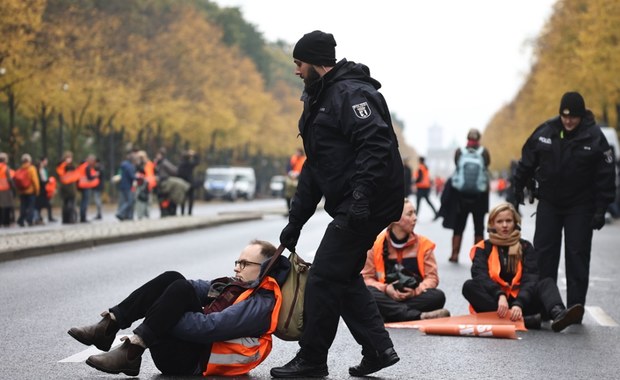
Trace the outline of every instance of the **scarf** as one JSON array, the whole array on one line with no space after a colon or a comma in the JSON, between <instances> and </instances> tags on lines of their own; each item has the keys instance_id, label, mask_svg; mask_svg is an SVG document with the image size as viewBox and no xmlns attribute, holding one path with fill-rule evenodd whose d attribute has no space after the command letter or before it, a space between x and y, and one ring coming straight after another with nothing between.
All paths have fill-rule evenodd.
<instances>
[{"instance_id":1,"label":"scarf","mask_svg":"<svg viewBox=\"0 0 620 380\"><path fill-rule=\"evenodd\" d=\"M507 269L509 273L516 273L518 263L522 261L522 247L520 243L521 234L520 229L516 228L508 237L503 237L498 234L495 229L489 229L489 239L492 244L498 246L509 246L508 255L508 262Z\"/></svg>"}]
</instances>

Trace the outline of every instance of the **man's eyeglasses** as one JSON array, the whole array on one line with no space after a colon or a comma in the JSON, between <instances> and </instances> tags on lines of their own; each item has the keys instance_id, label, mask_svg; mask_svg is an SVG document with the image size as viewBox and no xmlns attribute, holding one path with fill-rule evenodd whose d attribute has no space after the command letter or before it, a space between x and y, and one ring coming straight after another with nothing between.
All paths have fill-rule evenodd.
<instances>
[{"instance_id":1,"label":"man's eyeglasses","mask_svg":"<svg viewBox=\"0 0 620 380\"><path fill-rule=\"evenodd\" d=\"M237 260L233 263L235 263L235 266L239 266L242 271L247 265L262 265L261 263L253 262L245 260Z\"/></svg>"}]
</instances>

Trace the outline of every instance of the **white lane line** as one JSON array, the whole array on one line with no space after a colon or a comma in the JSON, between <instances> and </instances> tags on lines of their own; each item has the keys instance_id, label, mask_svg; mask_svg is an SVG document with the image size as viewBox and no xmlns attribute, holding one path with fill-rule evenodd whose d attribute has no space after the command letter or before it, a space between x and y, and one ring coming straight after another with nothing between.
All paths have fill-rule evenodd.
<instances>
[{"instance_id":1,"label":"white lane line","mask_svg":"<svg viewBox=\"0 0 620 380\"><path fill-rule=\"evenodd\" d=\"M613 320L601 307L595 306L586 306L585 308L598 324L602 326L616 327L619 326L618 323Z\"/></svg>"},{"instance_id":2,"label":"white lane line","mask_svg":"<svg viewBox=\"0 0 620 380\"><path fill-rule=\"evenodd\" d=\"M89 348L71 356L66 358L59 361L59 363L76 362L84 362L89 356L101 353L103 352L93 346L90 346ZM121 344L120 338L127 335L117 335L112 345L112 349Z\"/></svg>"}]
</instances>

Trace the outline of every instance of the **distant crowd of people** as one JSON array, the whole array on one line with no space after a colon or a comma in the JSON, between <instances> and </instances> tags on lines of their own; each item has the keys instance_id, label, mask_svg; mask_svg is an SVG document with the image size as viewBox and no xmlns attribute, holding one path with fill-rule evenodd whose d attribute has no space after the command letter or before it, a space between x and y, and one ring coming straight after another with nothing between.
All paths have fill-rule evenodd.
<instances>
[{"instance_id":1,"label":"distant crowd of people","mask_svg":"<svg viewBox=\"0 0 620 380\"><path fill-rule=\"evenodd\" d=\"M66 151L54 169L50 171L47 157L42 157L35 163L29 153L22 154L20 166L12 169L8 163L8 155L0 151L0 226L6 228L15 224L21 227L57 222L59 220L53 214L52 200L58 195L61 214L59 218L62 224L85 223L103 218L102 203L102 195L107 174L101 160L91 153L82 162L76 163L72 152ZM181 162L176 166L166 158L166 148L160 148L157 153L154 160L150 160L146 152L142 150L132 150L128 151L116 174L111 177L112 183L118 190L118 206L115 217L122 221L149 218L149 211L152 197L156 195L161 217L176 215L179 207L181 215L192 215L194 199L194 170L198 163L198 157L192 149L183 152ZM96 207L96 215L91 220L88 216L88 209L93 199Z\"/></svg>"}]
</instances>

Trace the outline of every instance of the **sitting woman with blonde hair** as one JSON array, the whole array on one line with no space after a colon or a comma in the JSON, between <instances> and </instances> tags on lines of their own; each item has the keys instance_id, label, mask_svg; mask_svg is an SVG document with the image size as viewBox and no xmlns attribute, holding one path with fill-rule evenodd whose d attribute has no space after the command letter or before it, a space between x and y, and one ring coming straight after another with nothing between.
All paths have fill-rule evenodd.
<instances>
[{"instance_id":1,"label":"sitting woman with blonde hair","mask_svg":"<svg viewBox=\"0 0 620 380\"><path fill-rule=\"evenodd\" d=\"M541 328L541 319L552 320L551 327L553 331L558 332L573 324L581 323L584 312L583 306L578 304L566 309L557 286L551 278L538 279L537 255L531 243L521 238L520 217L511 203L501 203L491 210L488 220L489 239L477 243L472 249L470 255L473 261L471 271L472 277L463 284L462 293L476 312L497 311L499 318L507 317L514 321L524 318L525 327L535 329Z\"/></svg>"}]
</instances>

